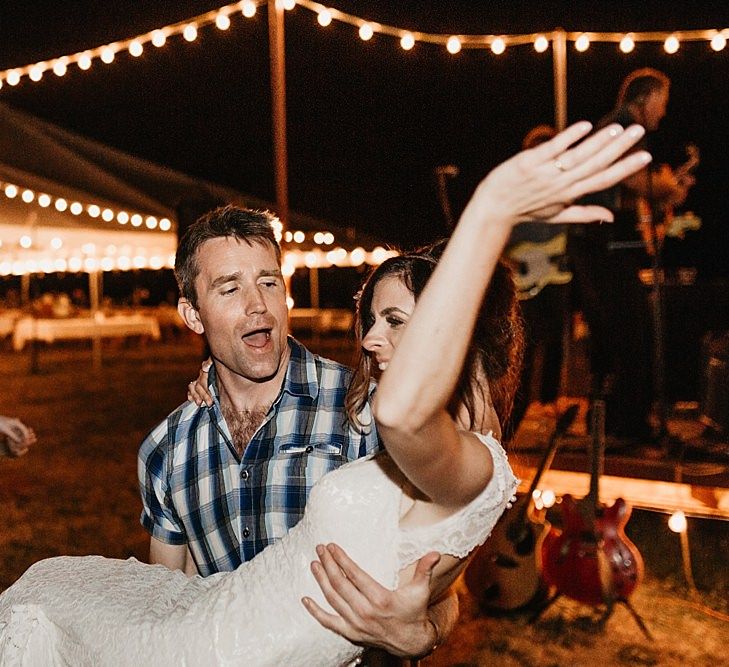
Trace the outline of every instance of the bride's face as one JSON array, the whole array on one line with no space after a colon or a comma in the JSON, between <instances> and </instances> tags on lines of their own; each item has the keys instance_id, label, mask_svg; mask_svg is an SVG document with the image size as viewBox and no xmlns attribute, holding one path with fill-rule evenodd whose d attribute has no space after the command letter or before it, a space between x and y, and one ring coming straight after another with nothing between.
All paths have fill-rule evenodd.
<instances>
[{"instance_id":1,"label":"bride's face","mask_svg":"<svg viewBox=\"0 0 729 667\"><path fill-rule=\"evenodd\" d=\"M403 332L415 308L415 300L413 295L401 279L392 274L381 279L376 285L373 292L371 315L373 324L364 337L362 343L363 348L371 353L378 367L382 372L386 369L399 342Z\"/></svg>"}]
</instances>

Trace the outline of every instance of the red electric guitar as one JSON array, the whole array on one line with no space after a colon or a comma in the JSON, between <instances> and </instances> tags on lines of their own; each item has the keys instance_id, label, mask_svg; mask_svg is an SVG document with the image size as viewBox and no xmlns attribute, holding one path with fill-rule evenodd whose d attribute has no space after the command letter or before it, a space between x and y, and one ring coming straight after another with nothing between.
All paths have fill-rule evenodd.
<instances>
[{"instance_id":1,"label":"red electric guitar","mask_svg":"<svg viewBox=\"0 0 729 667\"><path fill-rule=\"evenodd\" d=\"M643 563L640 553L623 531L632 510L626 501L619 497L611 507L600 504L598 487L604 447L605 402L597 399L592 405L592 467L589 493L584 499L576 501L570 494L563 497L561 508L563 519L563 530L552 529L542 543L542 568L545 581L556 589L557 595L565 595L580 602L594 606L606 603L609 612L615 602L623 602L633 611L627 600L643 577Z\"/></svg>"}]
</instances>

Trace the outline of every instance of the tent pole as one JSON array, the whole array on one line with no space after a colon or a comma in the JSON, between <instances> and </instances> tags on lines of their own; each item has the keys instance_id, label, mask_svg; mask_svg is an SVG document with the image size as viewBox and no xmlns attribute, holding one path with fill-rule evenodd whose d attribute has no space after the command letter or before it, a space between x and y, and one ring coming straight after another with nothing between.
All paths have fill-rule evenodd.
<instances>
[{"instance_id":1,"label":"tent pole","mask_svg":"<svg viewBox=\"0 0 729 667\"><path fill-rule=\"evenodd\" d=\"M274 158L276 200L279 218L286 229L289 224L289 211L287 173L286 101L284 9L279 0L268 0L268 13L272 111Z\"/></svg>"},{"instance_id":2,"label":"tent pole","mask_svg":"<svg viewBox=\"0 0 729 667\"><path fill-rule=\"evenodd\" d=\"M552 39L553 57L554 92L555 108L555 126L558 131L564 130L567 125L567 57L566 46L567 42L565 29L557 28L553 33Z\"/></svg>"},{"instance_id":3,"label":"tent pole","mask_svg":"<svg viewBox=\"0 0 729 667\"><path fill-rule=\"evenodd\" d=\"M101 272L97 270L89 272L89 297L92 316L95 320L99 316L99 312L101 285ZM102 364L101 338L96 329L92 341L92 353L93 367L94 371L100 371Z\"/></svg>"}]
</instances>

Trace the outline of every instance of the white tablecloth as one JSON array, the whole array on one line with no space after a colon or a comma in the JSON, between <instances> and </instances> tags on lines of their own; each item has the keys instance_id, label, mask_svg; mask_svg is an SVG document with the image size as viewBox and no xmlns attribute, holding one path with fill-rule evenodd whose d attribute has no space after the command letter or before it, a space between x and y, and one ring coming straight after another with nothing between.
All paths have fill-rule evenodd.
<instances>
[{"instance_id":1,"label":"white tablecloth","mask_svg":"<svg viewBox=\"0 0 729 667\"><path fill-rule=\"evenodd\" d=\"M38 340L51 343L57 340L84 339L91 339L97 337L113 337L148 336L156 340L160 340L160 331L159 324L156 318L144 315L120 315L98 318L88 317L53 319L36 319L25 317L17 321L13 333L13 349L22 350L26 343L32 340Z\"/></svg>"}]
</instances>

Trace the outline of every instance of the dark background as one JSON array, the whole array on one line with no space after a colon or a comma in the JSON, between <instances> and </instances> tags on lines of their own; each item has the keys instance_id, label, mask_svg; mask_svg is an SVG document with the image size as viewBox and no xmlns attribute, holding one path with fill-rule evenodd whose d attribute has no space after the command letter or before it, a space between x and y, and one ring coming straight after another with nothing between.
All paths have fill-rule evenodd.
<instances>
[{"instance_id":1,"label":"dark background","mask_svg":"<svg viewBox=\"0 0 729 667\"><path fill-rule=\"evenodd\" d=\"M458 165L461 175L448 183L456 214L480 178L492 167L516 151L525 132L536 123L553 122L552 50L538 55L531 46L513 47L498 57L485 50L464 50L454 57L441 48L420 43L405 53L394 38L378 35L365 44L351 27L334 21L327 29L318 25L315 14L299 6L286 15L290 201L293 209L376 234L385 242L417 246L447 232L437 198L434 167L447 163ZM228 32L206 26L192 45L175 36L161 50L148 45L141 59L120 52L111 66L98 61L85 73L72 66L62 79L48 72L38 84L25 79L18 87L2 86L0 100L129 152L269 200L274 200L266 7L259 7L254 20L235 14ZM702 217L703 227L667 249L668 262L699 267L699 277L727 276L729 245L725 231L728 181L729 47L716 54L705 42L683 44L677 55L667 56L659 43L638 44L633 54L623 55L614 44L594 44L582 55L568 44L568 120L597 119L611 108L621 79L634 68L655 65L674 80L669 113L655 139L656 160L681 163L683 143L691 140L700 146L702 161L688 206ZM607 2L335 1L336 8L374 21L427 32L491 34L548 31L559 26L569 30L620 31L676 30L729 27L729 11L721 3ZM214 9L223 3L198 1L4 2L0 7L0 69L19 66L136 35Z\"/></svg>"}]
</instances>

